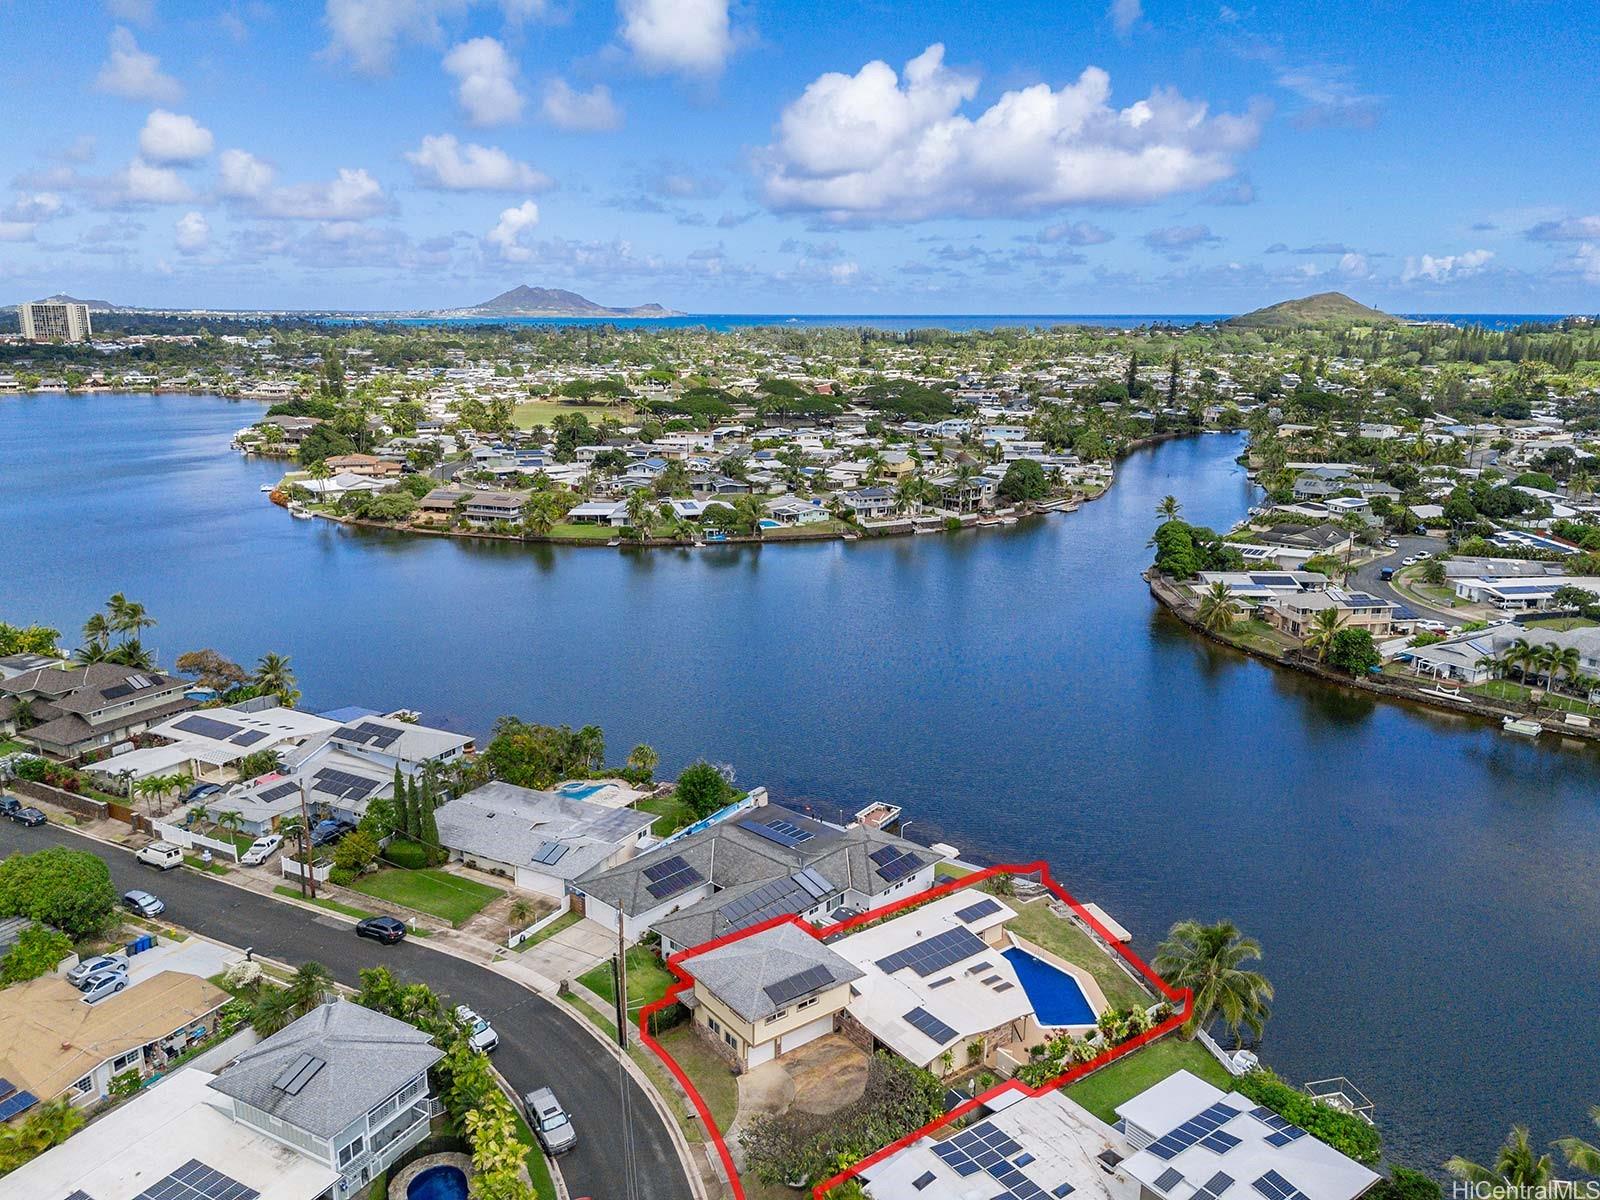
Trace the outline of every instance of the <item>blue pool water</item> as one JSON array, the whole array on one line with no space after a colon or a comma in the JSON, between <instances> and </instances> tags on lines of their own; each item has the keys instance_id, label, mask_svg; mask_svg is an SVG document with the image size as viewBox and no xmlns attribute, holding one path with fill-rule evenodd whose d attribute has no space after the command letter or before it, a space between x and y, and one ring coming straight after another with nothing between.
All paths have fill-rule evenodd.
<instances>
[{"instance_id":1,"label":"blue pool water","mask_svg":"<svg viewBox=\"0 0 1600 1200\"><path fill-rule=\"evenodd\" d=\"M1014 946L1002 952L1012 965L1033 1006L1041 1026L1075 1026L1096 1024L1096 1016L1076 979L1050 964Z\"/></svg>"},{"instance_id":2,"label":"blue pool water","mask_svg":"<svg viewBox=\"0 0 1600 1200\"><path fill-rule=\"evenodd\" d=\"M408 1200L466 1200L469 1194L467 1177L458 1167L447 1165L440 1165L421 1172L411 1181L407 1189Z\"/></svg>"},{"instance_id":3,"label":"blue pool water","mask_svg":"<svg viewBox=\"0 0 1600 1200\"><path fill-rule=\"evenodd\" d=\"M587 799L605 788L606 784L567 784L558 789L562 795L572 799L579 800Z\"/></svg>"}]
</instances>

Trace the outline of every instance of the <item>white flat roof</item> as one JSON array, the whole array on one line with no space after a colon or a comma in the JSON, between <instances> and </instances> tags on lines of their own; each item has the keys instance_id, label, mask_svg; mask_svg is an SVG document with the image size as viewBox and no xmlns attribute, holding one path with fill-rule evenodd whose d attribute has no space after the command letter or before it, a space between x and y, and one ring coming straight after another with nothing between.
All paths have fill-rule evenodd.
<instances>
[{"instance_id":1,"label":"white flat roof","mask_svg":"<svg viewBox=\"0 0 1600 1200\"><path fill-rule=\"evenodd\" d=\"M81 1191L97 1200L133 1200L193 1159L259 1192L261 1200L315 1200L340 1178L336 1171L237 1123L216 1104L228 1102L207 1086L214 1075L188 1067L170 1076L131 1101L95 1121L63 1143L0 1179L0 1200L47 1200Z\"/></svg>"},{"instance_id":2,"label":"white flat roof","mask_svg":"<svg viewBox=\"0 0 1600 1200\"><path fill-rule=\"evenodd\" d=\"M970 1124L967 1130L939 1140L926 1137L862 1172L866 1190L876 1200L992 1200L998 1194L1020 1194L1016 1178L1008 1173L1004 1182L984 1169L974 1171L964 1162L959 1169L934 1151L940 1147L947 1155L967 1144L977 1147L973 1136L991 1144L996 1133L1011 1140L998 1142L1006 1163L1040 1191L1025 1190L1029 1196L1049 1198L1069 1184L1073 1200L1138 1200L1138 1185L1126 1176L1103 1170L1096 1156L1106 1151L1125 1152L1121 1138L1058 1090L1033 1098L1024 1098L1021 1092L1002 1094L1017 1099L986 1119Z\"/></svg>"}]
</instances>

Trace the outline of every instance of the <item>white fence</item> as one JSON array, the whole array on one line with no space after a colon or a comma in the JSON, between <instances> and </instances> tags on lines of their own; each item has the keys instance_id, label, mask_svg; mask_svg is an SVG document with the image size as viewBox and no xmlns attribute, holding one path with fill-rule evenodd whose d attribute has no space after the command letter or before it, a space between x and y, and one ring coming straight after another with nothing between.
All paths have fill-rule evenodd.
<instances>
[{"instance_id":1,"label":"white fence","mask_svg":"<svg viewBox=\"0 0 1600 1200\"><path fill-rule=\"evenodd\" d=\"M203 835L181 826L159 821L151 822L161 839L188 849L210 849L215 853L237 863L239 856L239 852L235 842Z\"/></svg>"},{"instance_id":2,"label":"white fence","mask_svg":"<svg viewBox=\"0 0 1600 1200\"><path fill-rule=\"evenodd\" d=\"M286 878L300 879L305 873L305 869L288 854L280 855L281 872ZM310 867L310 876L313 881L320 883L326 881L332 871L332 862L327 860L318 860Z\"/></svg>"},{"instance_id":3,"label":"white fence","mask_svg":"<svg viewBox=\"0 0 1600 1200\"><path fill-rule=\"evenodd\" d=\"M571 907L571 896L564 896L560 905L555 911L526 928L510 935L507 940L508 949L515 949L547 927L553 924L567 914Z\"/></svg>"}]
</instances>

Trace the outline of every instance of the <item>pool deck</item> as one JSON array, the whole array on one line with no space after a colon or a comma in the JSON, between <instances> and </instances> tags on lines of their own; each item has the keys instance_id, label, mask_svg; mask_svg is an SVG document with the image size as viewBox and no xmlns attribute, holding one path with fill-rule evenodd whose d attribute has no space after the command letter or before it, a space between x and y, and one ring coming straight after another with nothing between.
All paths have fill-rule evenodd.
<instances>
[{"instance_id":1,"label":"pool deck","mask_svg":"<svg viewBox=\"0 0 1600 1200\"><path fill-rule=\"evenodd\" d=\"M1097 1016L1112 1007L1095 977L1086 970L1008 929L1007 934L1013 946L1066 974L1076 981L1090 1007ZM1095 1026L1046 1026L1040 1021L1041 1028L1089 1029Z\"/></svg>"},{"instance_id":2,"label":"pool deck","mask_svg":"<svg viewBox=\"0 0 1600 1200\"><path fill-rule=\"evenodd\" d=\"M446 1152L422 1156L408 1164L395 1173L389 1182L388 1191L388 1200L408 1200L408 1194L411 1183L419 1175L432 1168L445 1165L457 1167L469 1181L472 1176L472 1158L464 1153Z\"/></svg>"}]
</instances>

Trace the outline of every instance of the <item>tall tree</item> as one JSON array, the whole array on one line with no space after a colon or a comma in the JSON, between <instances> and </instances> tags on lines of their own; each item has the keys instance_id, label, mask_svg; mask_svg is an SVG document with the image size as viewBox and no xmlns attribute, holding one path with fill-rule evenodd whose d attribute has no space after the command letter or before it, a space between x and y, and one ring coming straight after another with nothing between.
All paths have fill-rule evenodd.
<instances>
[{"instance_id":1,"label":"tall tree","mask_svg":"<svg viewBox=\"0 0 1600 1200\"><path fill-rule=\"evenodd\" d=\"M1233 923L1225 920L1209 926L1190 920L1175 923L1156 952L1153 965L1169 984L1193 991L1192 1010L1182 1029L1188 1039L1218 1018L1237 1039L1241 1028L1246 1028L1259 1037L1270 1012L1269 1004L1275 989L1261 974L1240 965L1263 957L1258 941L1244 936Z\"/></svg>"},{"instance_id":2,"label":"tall tree","mask_svg":"<svg viewBox=\"0 0 1600 1200\"><path fill-rule=\"evenodd\" d=\"M1554 1165L1550 1155L1538 1155L1531 1145L1528 1128L1515 1125L1499 1150L1492 1166L1487 1167L1458 1156L1453 1157L1444 1164L1449 1173L1468 1183L1485 1184L1498 1188L1509 1188L1513 1195L1534 1193L1554 1178Z\"/></svg>"}]
</instances>

